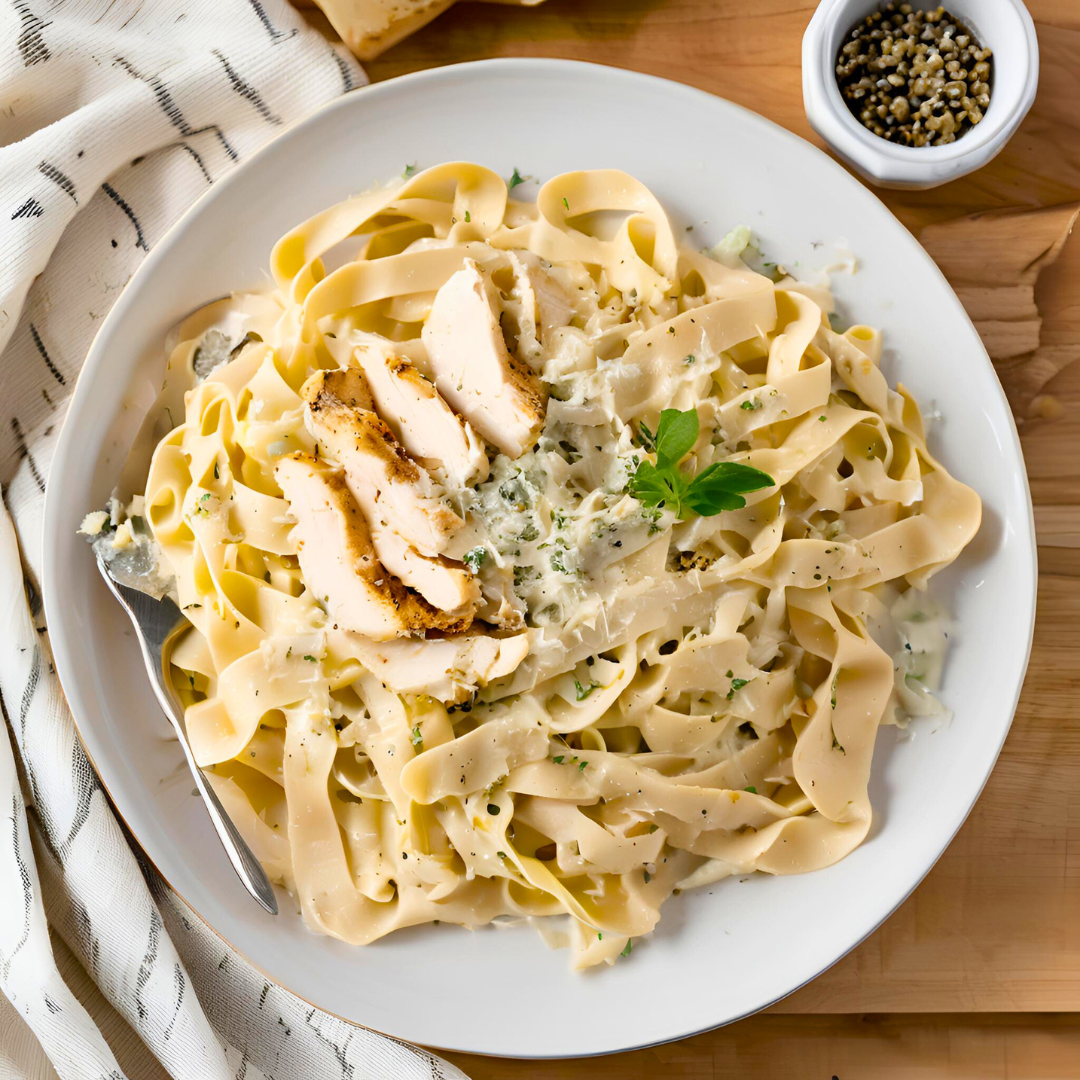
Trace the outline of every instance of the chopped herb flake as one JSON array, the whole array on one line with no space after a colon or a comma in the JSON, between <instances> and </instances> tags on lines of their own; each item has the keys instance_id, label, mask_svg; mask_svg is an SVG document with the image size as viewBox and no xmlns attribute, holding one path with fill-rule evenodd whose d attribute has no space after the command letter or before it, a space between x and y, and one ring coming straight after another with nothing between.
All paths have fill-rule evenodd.
<instances>
[{"instance_id":1,"label":"chopped herb flake","mask_svg":"<svg viewBox=\"0 0 1080 1080\"><path fill-rule=\"evenodd\" d=\"M488 554L486 549L482 546L477 546L468 551L465 555L463 559L464 564L472 571L476 573L486 560Z\"/></svg>"},{"instance_id":2,"label":"chopped herb flake","mask_svg":"<svg viewBox=\"0 0 1080 1080\"><path fill-rule=\"evenodd\" d=\"M732 700L736 692L744 687L750 680L738 678L733 678L731 684L730 688L726 696L727 700Z\"/></svg>"},{"instance_id":3,"label":"chopped herb flake","mask_svg":"<svg viewBox=\"0 0 1080 1080\"><path fill-rule=\"evenodd\" d=\"M582 701L588 698L594 690L600 687L600 684L592 680L588 686L583 686L581 682L575 677L574 682L576 693L576 701Z\"/></svg>"}]
</instances>

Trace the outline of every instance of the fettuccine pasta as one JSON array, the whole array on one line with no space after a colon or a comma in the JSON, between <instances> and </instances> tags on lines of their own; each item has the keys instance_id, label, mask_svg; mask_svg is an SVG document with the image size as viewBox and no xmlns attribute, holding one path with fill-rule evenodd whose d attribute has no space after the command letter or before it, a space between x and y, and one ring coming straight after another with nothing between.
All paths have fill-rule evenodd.
<instances>
[{"instance_id":1,"label":"fettuccine pasta","mask_svg":"<svg viewBox=\"0 0 1080 1080\"><path fill-rule=\"evenodd\" d=\"M653 929L673 892L738 873L803 873L839 861L865 839L872 819L866 790L878 726L932 710L946 623L924 593L929 577L958 556L980 525L980 500L930 455L918 404L881 373L881 335L866 326L834 331L826 290L748 268L737 232L710 254L681 247L658 200L634 178L613 170L566 173L543 184L532 204L485 167L454 162L345 201L295 227L272 251L273 289L218 302L187 320L169 360L165 426L141 496L111 542L127 546L148 531L190 626L170 656L195 755L271 877L291 892L312 929L360 945L405 926L436 921L475 927L503 917L566 916L575 967L613 960ZM638 497L634 474L658 459L654 441L662 411L695 412L699 434L678 467L688 478L724 461L768 474L740 508L702 515Z\"/></svg>"}]
</instances>

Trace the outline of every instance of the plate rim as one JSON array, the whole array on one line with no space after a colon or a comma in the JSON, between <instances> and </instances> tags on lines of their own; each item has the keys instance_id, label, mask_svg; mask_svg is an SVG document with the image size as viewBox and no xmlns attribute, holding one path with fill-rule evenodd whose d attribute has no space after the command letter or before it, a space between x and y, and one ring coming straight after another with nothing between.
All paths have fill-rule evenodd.
<instances>
[{"instance_id":1,"label":"plate rim","mask_svg":"<svg viewBox=\"0 0 1080 1080\"><path fill-rule=\"evenodd\" d=\"M920 252L956 314L970 326L982 360L993 375L992 386L1008 421L1002 434L1020 465L1027 529L1016 533L1029 548L1023 597L1027 615L1026 645L1006 723L986 773L952 831L908 890L858 939L808 978L766 1002L731 1018L628 1046L571 1054L505 1054L459 1046L424 1045L437 1051L522 1060L572 1060L626 1053L690 1038L738 1022L775 1005L825 973L877 931L917 889L955 839L988 784L1013 723L1028 670L1033 644L1038 592L1038 556L1030 484L1016 422L1006 396L977 330L948 280L916 238L873 190L818 146L752 109L685 82L598 62L548 57L499 57L435 66L359 87L332 100L281 129L197 197L163 233L129 279L93 337L70 396L53 457L53 467L70 453L79 401L108 354L103 343L134 302L132 285L151 273L204 205L246 178L273 146L299 129L319 123L324 115L343 109L359 108L358 102L395 94L400 86L508 72L522 77L555 75L561 70L596 72L601 78L662 86L667 91L685 94L690 104L703 103L736 111L769 128L786 140L811 149L830 170L862 188L884 214L900 226ZM410 1041L335 1012L308 999L270 973L234 943L192 905L162 871L122 813L95 760L64 683L70 653L63 647L53 651L57 678L79 740L114 811L163 882L212 933L271 982L307 1004L352 1025L398 1041ZM53 592L54 571L62 557L64 537L57 527L60 499L55 486L48 485L43 513L42 588L46 625L64 623L62 599Z\"/></svg>"}]
</instances>

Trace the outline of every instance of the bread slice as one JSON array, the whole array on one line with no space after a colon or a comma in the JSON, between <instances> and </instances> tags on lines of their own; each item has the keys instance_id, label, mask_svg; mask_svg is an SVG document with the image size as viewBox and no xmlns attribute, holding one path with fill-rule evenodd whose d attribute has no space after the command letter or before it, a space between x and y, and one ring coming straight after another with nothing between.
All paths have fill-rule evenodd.
<instances>
[{"instance_id":1,"label":"bread slice","mask_svg":"<svg viewBox=\"0 0 1080 1080\"><path fill-rule=\"evenodd\" d=\"M361 60L371 60L451 7L455 0L315 0L337 33L353 53ZM494 0L500 2L533 6L543 0Z\"/></svg>"}]
</instances>

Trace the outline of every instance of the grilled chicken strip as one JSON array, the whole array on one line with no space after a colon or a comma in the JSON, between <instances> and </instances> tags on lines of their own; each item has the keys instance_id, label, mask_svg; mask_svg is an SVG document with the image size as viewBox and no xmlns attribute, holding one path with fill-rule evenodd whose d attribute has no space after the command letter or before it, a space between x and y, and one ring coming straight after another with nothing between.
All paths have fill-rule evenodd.
<instances>
[{"instance_id":1,"label":"grilled chicken strip","mask_svg":"<svg viewBox=\"0 0 1080 1080\"><path fill-rule=\"evenodd\" d=\"M481 599L481 587L475 576L462 565L442 556L429 557L420 554L392 529L385 528L373 534L374 546L380 560L388 570L434 606L451 615L474 614Z\"/></svg>"},{"instance_id":2,"label":"grilled chicken strip","mask_svg":"<svg viewBox=\"0 0 1080 1080\"><path fill-rule=\"evenodd\" d=\"M304 417L310 431L328 455L344 469L347 485L364 511L374 534L391 528L423 554L436 556L464 521L440 499L440 492L428 473L406 452L385 422L374 412L374 401L364 375L357 367L332 371L321 371L312 376L301 390L307 404Z\"/></svg>"},{"instance_id":3,"label":"grilled chicken strip","mask_svg":"<svg viewBox=\"0 0 1080 1080\"><path fill-rule=\"evenodd\" d=\"M452 275L437 293L421 335L439 394L487 440L511 458L516 458L533 445L543 423L545 402L540 385L531 372L509 354L502 334L494 286L472 259L466 259L464 268Z\"/></svg>"},{"instance_id":4,"label":"grilled chicken strip","mask_svg":"<svg viewBox=\"0 0 1080 1080\"><path fill-rule=\"evenodd\" d=\"M280 459L275 466L275 477L297 521L293 534L303 577L308 589L321 602L336 625L381 642L410 634L423 634L428 628L452 632L464 630L471 624L471 614L455 617L432 606L393 577L378 560L363 513L352 497L342 475L309 455L299 453Z\"/></svg>"},{"instance_id":5,"label":"grilled chicken strip","mask_svg":"<svg viewBox=\"0 0 1080 1080\"><path fill-rule=\"evenodd\" d=\"M354 355L364 373L379 413L408 452L429 468L440 468L447 478L459 487L487 478L488 460L482 440L447 404L434 385L406 358L375 348L359 346Z\"/></svg>"},{"instance_id":6,"label":"grilled chicken strip","mask_svg":"<svg viewBox=\"0 0 1080 1080\"><path fill-rule=\"evenodd\" d=\"M423 693L449 704L456 704L466 700L480 687L514 672L529 652L528 635L524 633L504 638L497 638L482 633L471 632L458 636L417 641L404 640L380 642L363 641L350 634L346 649L351 652L390 689L398 693Z\"/></svg>"}]
</instances>

